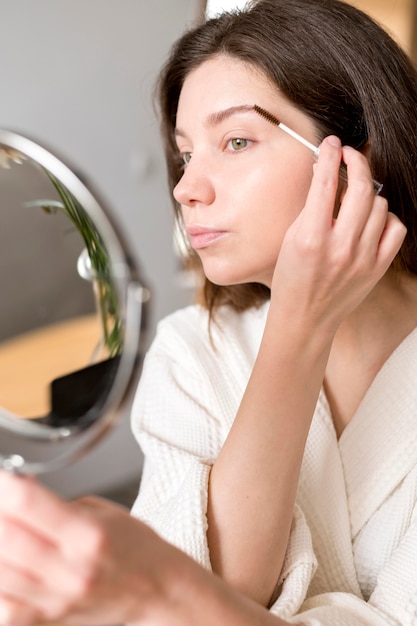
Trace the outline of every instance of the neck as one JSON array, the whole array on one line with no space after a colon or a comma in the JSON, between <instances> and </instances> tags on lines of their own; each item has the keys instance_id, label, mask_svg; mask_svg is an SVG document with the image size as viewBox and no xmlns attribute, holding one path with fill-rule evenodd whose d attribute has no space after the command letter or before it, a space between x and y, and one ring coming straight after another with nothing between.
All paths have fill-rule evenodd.
<instances>
[{"instance_id":1,"label":"neck","mask_svg":"<svg viewBox=\"0 0 417 626\"><path fill-rule=\"evenodd\" d=\"M373 345L377 342L376 346L393 341L399 343L417 324L417 276L403 272L395 272L390 269L365 299L340 326L335 339L335 343L341 345L348 341L352 348L355 344L365 346Z\"/></svg>"},{"instance_id":2,"label":"neck","mask_svg":"<svg viewBox=\"0 0 417 626\"><path fill-rule=\"evenodd\" d=\"M362 303L340 326L333 341L326 370L324 384L337 434L340 435L354 414L373 380L385 362L402 341L417 325L417 277L406 274L400 274L389 271Z\"/></svg>"}]
</instances>

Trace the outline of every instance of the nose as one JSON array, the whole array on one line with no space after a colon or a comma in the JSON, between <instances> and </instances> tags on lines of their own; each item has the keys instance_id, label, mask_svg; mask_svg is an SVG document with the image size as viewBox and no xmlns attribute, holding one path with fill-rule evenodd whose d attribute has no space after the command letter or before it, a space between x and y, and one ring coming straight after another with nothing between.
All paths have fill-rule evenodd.
<instances>
[{"instance_id":1,"label":"nose","mask_svg":"<svg viewBox=\"0 0 417 626\"><path fill-rule=\"evenodd\" d=\"M185 169L183 174L173 191L174 198L180 205L192 207L197 204L210 205L214 201L215 195L214 187L208 175L207 170L202 163L197 163L197 158L193 156L191 160Z\"/></svg>"}]
</instances>

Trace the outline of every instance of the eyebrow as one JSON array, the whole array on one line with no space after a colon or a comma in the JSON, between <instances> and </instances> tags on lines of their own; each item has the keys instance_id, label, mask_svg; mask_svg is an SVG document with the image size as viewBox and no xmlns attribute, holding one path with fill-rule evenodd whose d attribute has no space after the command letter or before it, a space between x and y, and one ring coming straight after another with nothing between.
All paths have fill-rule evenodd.
<instances>
[{"instance_id":1,"label":"eyebrow","mask_svg":"<svg viewBox=\"0 0 417 626\"><path fill-rule=\"evenodd\" d=\"M245 105L240 105L234 106L212 113L207 116L205 123L208 127L213 127L221 123L225 120L235 115L240 113L244 113L250 111L254 111L254 106L247 104ZM178 136L185 137L186 133L179 128L175 128L175 136L178 137Z\"/></svg>"}]
</instances>

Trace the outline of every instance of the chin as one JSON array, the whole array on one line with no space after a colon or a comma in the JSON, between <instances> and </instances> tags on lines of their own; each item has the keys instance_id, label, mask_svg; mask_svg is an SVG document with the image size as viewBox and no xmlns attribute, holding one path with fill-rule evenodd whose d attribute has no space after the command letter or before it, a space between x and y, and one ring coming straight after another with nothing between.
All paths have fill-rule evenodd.
<instances>
[{"instance_id":1,"label":"chin","mask_svg":"<svg viewBox=\"0 0 417 626\"><path fill-rule=\"evenodd\" d=\"M250 281L247 280L240 275L235 272L215 271L206 271L204 267L204 274L207 279L214 284L220 286L224 287L239 284L243 284Z\"/></svg>"},{"instance_id":2,"label":"chin","mask_svg":"<svg viewBox=\"0 0 417 626\"><path fill-rule=\"evenodd\" d=\"M238 285L242 285L252 283L259 283L266 284L258 279L254 278L245 278L239 277L235 275L231 275L228 277L215 275L214 273L210 274L205 273L205 277L212 283L220 287L229 287Z\"/></svg>"},{"instance_id":3,"label":"chin","mask_svg":"<svg viewBox=\"0 0 417 626\"><path fill-rule=\"evenodd\" d=\"M207 262L202 264L205 277L211 282L216 285L224 287L241 284L256 283L264 284L265 286L270 287L272 277L272 273L251 271L246 271L241 267L239 272L235 266L239 264L234 262L233 266L225 265L227 264L221 265Z\"/></svg>"}]
</instances>

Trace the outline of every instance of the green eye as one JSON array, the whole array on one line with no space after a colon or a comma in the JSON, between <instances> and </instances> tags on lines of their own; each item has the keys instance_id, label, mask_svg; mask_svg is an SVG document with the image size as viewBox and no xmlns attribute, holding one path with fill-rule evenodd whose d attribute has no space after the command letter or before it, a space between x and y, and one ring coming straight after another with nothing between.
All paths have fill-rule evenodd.
<instances>
[{"instance_id":1,"label":"green eye","mask_svg":"<svg viewBox=\"0 0 417 626\"><path fill-rule=\"evenodd\" d=\"M239 138L235 138L230 141L230 144L233 150L238 151L243 149L247 147L249 142L245 139Z\"/></svg>"},{"instance_id":2,"label":"green eye","mask_svg":"<svg viewBox=\"0 0 417 626\"><path fill-rule=\"evenodd\" d=\"M189 163L191 160L192 156L192 152L186 152L182 154L182 159L184 163L185 164L189 164Z\"/></svg>"}]
</instances>

